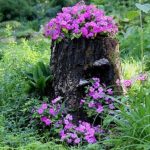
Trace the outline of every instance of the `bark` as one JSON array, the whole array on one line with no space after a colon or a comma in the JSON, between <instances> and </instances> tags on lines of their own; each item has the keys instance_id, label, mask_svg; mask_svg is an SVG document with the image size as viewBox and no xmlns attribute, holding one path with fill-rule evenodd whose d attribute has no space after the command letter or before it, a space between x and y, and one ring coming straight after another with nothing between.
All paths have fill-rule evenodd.
<instances>
[{"instance_id":1,"label":"bark","mask_svg":"<svg viewBox=\"0 0 150 150\"><path fill-rule=\"evenodd\" d=\"M79 112L79 101L83 95L84 91L84 86L89 84L88 80L94 77L99 77L102 83L104 83L108 86L113 85L118 92L122 92L122 87L118 87L116 84L116 79L122 79L120 62L119 55L119 46L117 41L109 37L98 37L94 39L88 39L82 38L71 40L64 39L64 40L54 46L54 42L52 45L51 64L51 70L54 77L53 85L54 91L54 96L62 96L66 101L67 105L66 106L77 113Z\"/></svg>"}]
</instances>

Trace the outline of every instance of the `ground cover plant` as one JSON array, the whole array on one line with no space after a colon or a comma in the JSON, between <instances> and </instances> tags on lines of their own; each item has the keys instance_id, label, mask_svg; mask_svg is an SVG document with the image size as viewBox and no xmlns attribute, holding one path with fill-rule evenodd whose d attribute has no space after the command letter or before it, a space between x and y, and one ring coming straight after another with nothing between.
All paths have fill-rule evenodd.
<instances>
[{"instance_id":1,"label":"ground cover plant","mask_svg":"<svg viewBox=\"0 0 150 150\"><path fill-rule=\"evenodd\" d=\"M52 88L46 85L53 80L49 67L50 49L49 49L51 41L43 36L43 27L38 31L40 25L45 25L49 18L45 17L38 22L35 14L32 17L33 21L27 21L32 13L40 14L34 10L28 12L25 18L26 12L23 8L24 14L20 12L19 16L15 17L16 14L9 16L18 21L0 22L0 110L0 150L18 149L19 150L23 149L27 150L36 149L34 150L42 149L79 150L83 149L90 150L101 150L110 149L115 150L120 149L129 150L133 149L142 150L149 150L150 148L150 89L149 70L150 66L149 62L150 46L149 34L150 32L149 1L142 1L142 6L138 4L139 1L134 2L129 0L125 1L110 1L104 0L102 1L92 0L87 3L96 4L100 9L104 9L107 15L113 16L119 29L119 31L116 38L119 40L123 75L125 79L117 82L119 85L120 82L126 86L126 94L121 96L116 96L113 87L105 87L99 78L90 79L91 85L85 88L85 95L80 102L80 106L89 119L83 120L75 124L71 115L65 108L65 101L59 95L53 100L46 89ZM66 5L72 6L77 1L71 1L63 4L52 2L50 6L56 9L50 9L55 15L57 11ZM44 0L33 3L29 6L35 6L35 4L40 4L40 8L47 8L48 4ZM67 32L71 33L75 32L71 29L66 30L66 26L61 25L65 28L60 31L67 37ZM88 32L76 33L73 38L77 38L84 33L86 37ZM33 30L29 34L23 33L25 31ZM0 10L0 17L4 14ZM140 12L142 15L142 20L140 19ZM141 21L142 21L142 33L141 30ZM107 30L106 34L110 33ZM143 50L141 51L141 45ZM56 39L58 40L58 35Z\"/></svg>"}]
</instances>

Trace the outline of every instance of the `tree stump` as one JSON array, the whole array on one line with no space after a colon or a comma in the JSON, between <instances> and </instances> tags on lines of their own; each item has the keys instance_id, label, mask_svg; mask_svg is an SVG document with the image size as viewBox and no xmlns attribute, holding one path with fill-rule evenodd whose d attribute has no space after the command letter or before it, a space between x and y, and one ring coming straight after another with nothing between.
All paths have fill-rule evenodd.
<instances>
[{"instance_id":1,"label":"tree stump","mask_svg":"<svg viewBox=\"0 0 150 150\"><path fill-rule=\"evenodd\" d=\"M101 82L108 86L113 85L118 92L122 92L122 87L118 87L116 84L116 79L122 79L120 62L119 55L119 45L116 40L109 37L104 37L100 36L93 39L80 38L71 40L67 39L63 39L60 43L55 44L52 41L51 64L51 70L54 77L53 83L54 93L55 96L62 96L66 102L66 106L77 113L78 113L79 109L79 101L82 97L84 92L83 91L85 86L89 84L89 79L96 77L100 78Z\"/></svg>"}]
</instances>

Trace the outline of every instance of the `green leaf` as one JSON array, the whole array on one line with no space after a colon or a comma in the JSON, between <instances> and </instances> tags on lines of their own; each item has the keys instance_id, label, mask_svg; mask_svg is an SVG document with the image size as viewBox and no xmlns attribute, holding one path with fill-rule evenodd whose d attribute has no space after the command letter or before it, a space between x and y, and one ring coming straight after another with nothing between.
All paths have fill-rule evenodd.
<instances>
[{"instance_id":1,"label":"green leaf","mask_svg":"<svg viewBox=\"0 0 150 150\"><path fill-rule=\"evenodd\" d=\"M139 12L137 11L128 11L126 15L126 19L127 18L130 20L132 20L139 16Z\"/></svg>"},{"instance_id":2,"label":"green leaf","mask_svg":"<svg viewBox=\"0 0 150 150\"><path fill-rule=\"evenodd\" d=\"M29 83L29 86L34 87L36 87L36 83L32 81L29 81L28 85Z\"/></svg>"},{"instance_id":3,"label":"green leaf","mask_svg":"<svg viewBox=\"0 0 150 150\"><path fill-rule=\"evenodd\" d=\"M149 3L143 4L137 3L135 4L137 8L146 13L148 13L150 10L150 4Z\"/></svg>"},{"instance_id":4,"label":"green leaf","mask_svg":"<svg viewBox=\"0 0 150 150\"><path fill-rule=\"evenodd\" d=\"M28 79L33 80L33 74L31 73L25 73L25 75L26 75Z\"/></svg>"},{"instance_id":5,"label":"green leaf","mask_svg":"<svg viewBox=\"0 0 150 150\"><path fill-rule=\"evenodd\" d=\"M37 82L39 78L38 70L38 66L36 66L33 70L33 78L35 82Z\"/></svg>"},{"instance_id":6,"label":"green leaf","mask_svg":"<svg viewBox=\"0 0 150 150\"><path fill-rule=\"evenodd\" d=\"M68 32L68 30L64 28L62 28L62 31L67 34Z\"/></svg>"},{"instance_id":7,"label":"green leaf","mask_svg":"<svg viewBox=\"0 0 150 150\"><path fill-rule=\"evenodd\" d=\"M44 76L42 76L38 79L37 84L38 85L36 85L38 89L42 91L43 92L46 85L46 80Z\"/></svg>"},{"instance_id":8,"label":"green leaf","mask_svg":"<svg viewBox=\"0 0 150 150\"><path fill-rule=\"evenodd\" d=\"M113 117L108 115L104 120L103 122L103 126L107 126L115 119Z\"/></svg>"},{"instance_id":9,"label":"green leaf","mask_svg":"<svg viewBox=\"0 0 150 150\"><path fill-rule=\"evenodd\" d=\"M39 77L43 76L43 72L41 67L39 65L37 66L38 70L38 75Z\"/></svg>"},{"instance_id":10,"label":"green leaf","mask_svg":"<svg viewBox=\"0 0 150 150\"><path fill-rule=\"evenodd\" d=\"M37 64L40 68L43 73L44 76L48 76L49 75L49 71L47 66L42 62L38 62L38 64Z\"/></svg>"},{"instance_id":11,"label":"green leaf","mask_svg":"<svg viewBox=\"0 0 150 150\"><path fill-rule=\"evenodd\" d=\"M100 9L103 9L104 11L105 7L104 5L98 5L96 6Z\"/></svg>"},{"instance_id":12,"label":"green leaf","mask_svg":"<svg viewBox=\"0 0 150 150\"><path fill-rule=\"evenodd\" d=\"M54 78L51 76L47 76L49 77L46 77L45 81L46 79L46 82L52 80Z\"/></svg>"}]
</instances>

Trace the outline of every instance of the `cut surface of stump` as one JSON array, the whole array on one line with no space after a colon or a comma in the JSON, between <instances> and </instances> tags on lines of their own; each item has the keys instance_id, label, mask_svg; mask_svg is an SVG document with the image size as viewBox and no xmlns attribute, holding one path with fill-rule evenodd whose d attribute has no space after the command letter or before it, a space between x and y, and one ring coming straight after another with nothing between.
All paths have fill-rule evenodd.
<instances>
[{"instance_id":1,"label":"cut surface of stump","mask_svg":"<svg viewBox=\"0 0 150 150\"><path fill-rule=\"evenodd\" d=\"M53 85L54 91L54 96L62 96L66 102L68 108L70 108L79 114L79 102L83 95L84 91L84 86L89 85L89 79L96 77L100 78L102 84L103 82L107 86L114 86L118 93L122 91L122 87L118 87L116 84L116 79L122 79L121 72L121 68L119 56L119 47L118 42L114 39L107 37L98 37L94 39L88 39L82 38L70 40L65 39L60 42L56 44L52 43L51 62L51 70L54 77Z\"/></svg>"}]
</instances>

